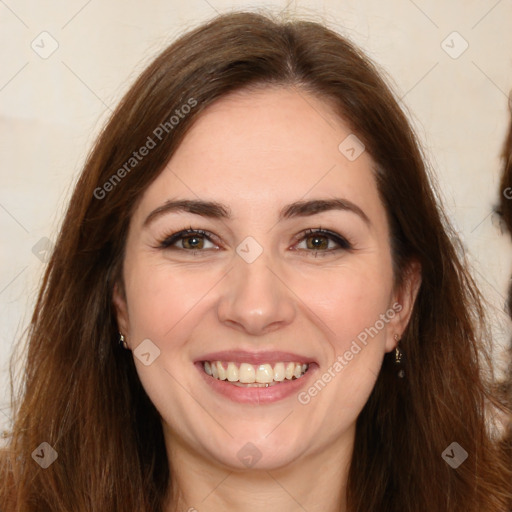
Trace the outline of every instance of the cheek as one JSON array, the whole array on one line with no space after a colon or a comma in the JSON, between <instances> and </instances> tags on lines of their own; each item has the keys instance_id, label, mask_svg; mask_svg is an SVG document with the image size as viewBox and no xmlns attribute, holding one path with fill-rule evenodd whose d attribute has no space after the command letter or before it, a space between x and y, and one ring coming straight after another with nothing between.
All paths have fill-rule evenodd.
<instances>
[{"instance_id":1,"label":"cheek","mask_svg":"<svg viewBox=\"0 0 512 512\"><path fill-rule=\"evenodd\" d=\"M195 274L178 268L172 268L167 264L153 264L146 262L132 262L126 265L126 285L128 297L131 335L134 349L145 339L151 340L159 349L159 354L150 365L146 366L133 353L137 372L143 387L162 417L171 418L177 414L186 417L190 412L190 396L177 379L184 381L187 374L184 370L191 363L187 356L186 345L191 333L199 321L198 313L203 305L205 292L214 285L215 279L208 277L208 273Z\"/></svg>"},{"instance_id":2,"label":"cheek","mask_svg":"<svg viewBox=\"0 0 512 512\"><path fill-rule=\"evenodd\" d=\"M352 340L356 339L360 334L366 332L377 324L377 329L382 339L388 322L379 321L389 309L393 286L391 264L387 265L381 263L373 265L364 265L348 264L342 268L326 271L324 280L303 278L298 284L300 297L307 297L306 304L322 321L327 338L332 340L336 353L346 350Z\"/></svg>"},{"instance_id":3,"label":"cheek","mask_svg":"<svg viewBox=\"0 0 512 512\"><path fill-rule=\"evenodd\" d=\"M395 317L395 311L390 307L393 285L391 262L382 257L378 260L359 262L353 260L342 268L327 271L322 287L319 280L302 279L301 297L308 297L306 305L321 321L316 324L322 326L324 340L328 342L324 364L314 384L298 399L301 404L314 403L314 407L324 411L331 410L330 416L332 420L329 424L335 431L340 425L355 419L365 404L373 388L381 366L384 354L389 322Z\"/></svg>"},{"instance_id":4,"label":"cheek","mask_svg":"<svg viewBox=\"0 0 512 512\"><path fill-rule=\"evenodd\" d=\"M208 272L196 273L177 268L172 268L164 263L156 265L134 265L129 271L131 277L128 288L130 324L134 335L138 337L153 337L163 343L172 331L174 339L181 339L177 334L186 328L196 309L200 308L208 290L213 287L217 279Z\"/></svg>"}]
</instances>

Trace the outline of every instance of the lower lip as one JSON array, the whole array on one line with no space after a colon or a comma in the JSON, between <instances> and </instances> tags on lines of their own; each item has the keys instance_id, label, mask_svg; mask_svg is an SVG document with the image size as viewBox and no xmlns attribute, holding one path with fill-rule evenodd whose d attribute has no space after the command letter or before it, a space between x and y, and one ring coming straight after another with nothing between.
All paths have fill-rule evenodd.
<instances>
[{"instance_id":1,"label":"lower lip","mask_svg":"<svg viewBox=\"0 0 512 512\"><path fill-rule=\"evenodd\" d=\"M208 375L204 370L203 363L199 362L195 364L206 383L216 392L238 403L262 404L273 403L297 394L301 388L305 387L317 368L316 364L310 364L306 373L301 377L297 379L285 380L278 384L267 387L245 387L237 386L226 380L222 380L216 379Z\"/></svg>"}]
</instances>

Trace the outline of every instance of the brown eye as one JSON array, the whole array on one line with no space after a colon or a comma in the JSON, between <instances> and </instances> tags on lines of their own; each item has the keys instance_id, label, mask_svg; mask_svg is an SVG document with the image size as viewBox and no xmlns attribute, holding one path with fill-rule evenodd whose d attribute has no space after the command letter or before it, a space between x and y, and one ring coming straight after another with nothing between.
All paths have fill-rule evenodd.
<instances>
[{"instance_id":1,"label":"brown eye","mask_svg":"<svg viewBox=\"0 0 512 512\"><path fill-rule=\"evenodd\" d=\"M311 235L305 238L308 242L307 245L309 249L317 250L320 249L327 249L329 244L329 241L326 236L322 235Z\"/></svg>"},{"instance_id":2,"label":"brown eye","mask_svg":"<svg viewBox=\"0 0 512 512\"><path fill-rule=\"evenodd\" d=\"M202 249L204 244L204 240L201 236L195 235L191 236L181 238L182 242L183 248L188 249Z\"/></svg>"},{"instance_id":3,"label":"brown eye","mask_svg":"<svg viewBox=\"0 0 512 512\"><path fill-rule=\"evenodd\" d=\"M206 232L201 230L188 229L172 234L159 243L159 247L163 249L175 249L189 251L208 249L214 248L215 246ZM205 242L210 243L213 247L205 247ZM177 244L181 241L181 246Z\"/></svg>"},{"instance_id":4,"label":"brown eye","mask_svg":"<svg viewBox=\"0 0 512 512\"><path fill-rule=\"evenodd\" d=\"M306 241L306 250L322 252L328 252L340 250L348 250L352 248L350 243L342 236L332 232L320 229L316 230L307 230L300 241L301 242ZM334 247L329 246L330 243L334 243Z\"/></svg>"}]
</instances>

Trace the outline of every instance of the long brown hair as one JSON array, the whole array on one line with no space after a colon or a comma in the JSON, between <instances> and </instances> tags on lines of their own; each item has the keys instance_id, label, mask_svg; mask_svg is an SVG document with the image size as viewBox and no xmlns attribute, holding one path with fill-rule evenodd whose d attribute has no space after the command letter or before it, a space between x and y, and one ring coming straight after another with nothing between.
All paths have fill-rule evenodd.
<instances>
[{"instance_id":1,"label":"long brown hair","mask_svg":"<svg viewBox=\"0 0 512 512\"><path fill-rule=\"evenodd\" d=\"M113 284L120 283L125 241L130 218L147 186L157 177L202 111L217 99L241 88L269 86L291 87L325 100L362 140L376 164L375 178L389 219L397 285L414 257L422 265L422 282L411 320L400 343L405 357L405 379L396 379L391 353L386 356L374 390L359 417L348 483L348 509L357 512L506 511L506 486L512 471L503 465L485 422L487 404L499 405L490 391L490 361L481 337L483 314L479 294L450 237L449 225L438 206L418 143L401 108L372 63L347 40L317 23L303 21L279 22L258 14L236 13L223 15L183 36L160 54L136 81L114 112L90 154L72 196L54 252L49 262L29 330L27 360L18 402L13 400L14 422L0 478L0 509L12 511L160 511L170 487L171 469L166 457L160 417L138 380L131 352L121 350L112 301ZM30 455L44 441L58 453L58 459L44 471ZM454 470L441 455L455 441L468 453L468 458ZM156 143L147 156L126 166L135 151L146 144L150 135ZM192 102L196 104L175 123L170 119Z\"/></svg>"}]
</instances>

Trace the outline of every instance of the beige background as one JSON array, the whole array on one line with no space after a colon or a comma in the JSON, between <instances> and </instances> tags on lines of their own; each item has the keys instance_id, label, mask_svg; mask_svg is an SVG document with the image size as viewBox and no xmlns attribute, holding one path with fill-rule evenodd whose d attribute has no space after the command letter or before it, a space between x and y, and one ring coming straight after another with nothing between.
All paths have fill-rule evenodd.
<instances>
[{"instance_id":1,"label":"beige background","mask_svg":"<svg viewBox=\"0 0 512 512\"><path fill-rule=\"evenodd\" d=\"M179 34L218 13L236 9L267 9L274 14L282 11L312 20L324 22L359 44L391 77L393 86L412 119L438 177L446 209L462 239L486 297L499 344L495 356L498 363L510 326L502 310L509 275L512 271L511 245L505 236L501 236L492 210L498 195L499 156L507 127L507 95L512 85L512 0L399 0L263 2L212 0L144 0L82 0L38 2L34 0L0 0L0 159L0 246L0 427L9 425L7 367L13 344L26 328L43 270L48 240L54 240L70 191L97 132L129 85L150 60Z\"/></svg>"}]
</instances>

